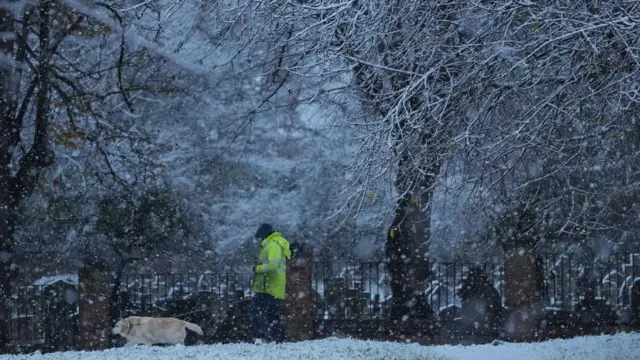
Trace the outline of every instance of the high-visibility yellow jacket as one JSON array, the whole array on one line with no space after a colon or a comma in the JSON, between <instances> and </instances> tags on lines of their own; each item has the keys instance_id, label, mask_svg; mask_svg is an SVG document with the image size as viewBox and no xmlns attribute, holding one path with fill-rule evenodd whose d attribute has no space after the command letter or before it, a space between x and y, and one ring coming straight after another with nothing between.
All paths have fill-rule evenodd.
<instances>
[{"instance_id":1,"label":"high-visibility yellow jacket","mask_svg":"<svg viewBox=\"0 0 640 360\"><path fill-rule=\"evenodd\" d=\"M258 293L267 293L279 299L285 299L286 279L286 263L291 257L290 243L278 232L274 232L262 241L259 256L259 260L256 266L252 287L252 291Z\"/></svg>"}]
</instances>

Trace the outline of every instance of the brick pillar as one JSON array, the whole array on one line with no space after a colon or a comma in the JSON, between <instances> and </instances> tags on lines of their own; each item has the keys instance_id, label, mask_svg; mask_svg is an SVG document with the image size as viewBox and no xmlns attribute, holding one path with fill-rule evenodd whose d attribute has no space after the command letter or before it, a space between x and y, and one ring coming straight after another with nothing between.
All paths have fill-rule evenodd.
<instances>
[{"instance_id":1,"label":"brick pillar","mask_svg":"<svg viewBox=\"0 0 640 360\"><path fill-rule=\"evenodd\" d=\"M517 341L531 340L536 338L543 312L544 303L543 294L543 288L544 284L542 264L536 256L520 246L516 246L506 251L505 268L505 279L504 288L505 302L508 312L504 327L505 334L510 339Z\"/></svg>"},{"instance_id":2,"label":"brick pillar","mask_svg":"<svg viewBox=\"0 0 640 360\"><path fill-rule=\"evenodd\" d=\"M314 293L312 287L312 265L311 261L305 258L298 258L287 263L287 274L286 297L284 303L285 333L284 335L285 341L302 341L312 339L313 335L315 310Z\"/></svg>"},{"instance_id":3,"label":"brick pillar","mask_svg":"<svg viewBox=\"0 0 640 360\"><path fill-rule=\"evenodd\" d=\"M80 349L87 350L95 350L104 349L109 346L110 333L109 314L109 279L107 267L103 262L96 260L92 261L88 261L84 267L79 271L79 337L78 342Z\"/></svg>"}]
</instances>

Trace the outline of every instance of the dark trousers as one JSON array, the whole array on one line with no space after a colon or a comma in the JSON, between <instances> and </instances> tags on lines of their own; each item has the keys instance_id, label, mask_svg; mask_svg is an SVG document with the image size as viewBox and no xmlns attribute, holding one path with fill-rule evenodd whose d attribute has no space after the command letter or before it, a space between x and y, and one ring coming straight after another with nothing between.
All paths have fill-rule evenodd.
<instances>
[{"instance_id":1,"label":"dark trousers","mask_svg":"<svg viewBox=\"0 0 640 360\"><path fill-rule=\"evenodd\" d=\"M282 312L282 300L276 298L266 293L256 293L251 301L250 312L249 317L254 338L259 338L268 341L282 342L284 334Z\"/></svg>"}]
</instances>

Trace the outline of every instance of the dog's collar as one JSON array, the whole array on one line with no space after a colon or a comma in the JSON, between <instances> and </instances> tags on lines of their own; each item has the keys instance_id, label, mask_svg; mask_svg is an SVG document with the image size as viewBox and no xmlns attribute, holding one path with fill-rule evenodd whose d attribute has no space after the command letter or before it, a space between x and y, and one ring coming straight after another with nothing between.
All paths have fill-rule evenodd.
<instances>
[{"instance_id":1,"label":"dog's collar","mask_svg":"<svg viewBox=\"0 0 640 360\"><path fill-rule=\"evenodd\" d=\"M134 326L130 321L129 323L129 327L126 333L128 335L133 328Z\"/></svg>"}]
</instances>

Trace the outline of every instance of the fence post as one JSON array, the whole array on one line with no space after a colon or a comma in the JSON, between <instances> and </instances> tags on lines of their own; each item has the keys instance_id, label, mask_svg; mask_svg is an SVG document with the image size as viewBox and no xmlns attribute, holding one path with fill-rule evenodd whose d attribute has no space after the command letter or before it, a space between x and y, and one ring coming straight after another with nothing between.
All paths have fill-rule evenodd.
<instances>
[{"instance_id":1,"label":"fence post","mask_svg":"<svg viewBox=\"0 0 640 360\"><path fill-rule=\"evenodd\" d=\"M315 298L312 286L312 261L301 253L297 258L291 261L287 265L287 273L286 296L284 303L284 337L286 341L302 341L311 339L313 335L313 328L315 312Z\"/></svg>"},{"instance_id":2,"label":"fence post","mask_svg":"<svg viewBox=\"0 0 640 360\"><path fill-rule=\"evenodd\" d=\"M109 312L109 297L110 299L108 268L102 261L96 260L91 260L86 262L79 272L79 335L80 337L77 342L80 348L84 350L96 350L108 348L110 335Z\"/></svg>"}]
</instances>

